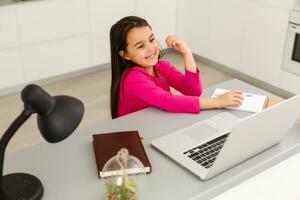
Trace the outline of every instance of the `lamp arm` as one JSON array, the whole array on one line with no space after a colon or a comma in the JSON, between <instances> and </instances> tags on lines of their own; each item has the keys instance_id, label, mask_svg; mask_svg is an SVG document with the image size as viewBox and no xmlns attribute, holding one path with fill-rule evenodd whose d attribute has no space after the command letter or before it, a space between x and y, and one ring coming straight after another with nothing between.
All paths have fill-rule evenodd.
<instances>
[{"instance_id":1,"label":"lamp arm","mask_svg":"<svg viewBox=\"0 0 300 200\"><path fill-rule=\"evenodd\" d=\"M6 131L2 137L0 141L0 197L2 193L3 195L3 170L5 151L7 146L10 140L22 124L34 113L33 109L27 106L26 105L24 109L22 112L14 121L9 127Z\"/></svg>"}]
</instances>

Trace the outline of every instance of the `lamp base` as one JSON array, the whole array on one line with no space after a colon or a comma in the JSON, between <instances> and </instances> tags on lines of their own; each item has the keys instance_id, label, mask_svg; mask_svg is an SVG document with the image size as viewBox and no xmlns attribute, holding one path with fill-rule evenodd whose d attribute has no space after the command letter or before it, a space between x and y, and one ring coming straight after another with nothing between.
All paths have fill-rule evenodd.
<instances>
[{"instance_id":1,"label":"lamp base","mask_svg":"<svg viewBox=\"0 0 300 200\"><path fill-rule=\"evenodd\" d=\"M34 176L29 174L19 173L13 173L15 174L10 174L3 176L3 178L4 200L21 200L19 199L26 200L39 200L42 198L44 190L41 182L38 178Z\"/></svg>"}]
</instances>

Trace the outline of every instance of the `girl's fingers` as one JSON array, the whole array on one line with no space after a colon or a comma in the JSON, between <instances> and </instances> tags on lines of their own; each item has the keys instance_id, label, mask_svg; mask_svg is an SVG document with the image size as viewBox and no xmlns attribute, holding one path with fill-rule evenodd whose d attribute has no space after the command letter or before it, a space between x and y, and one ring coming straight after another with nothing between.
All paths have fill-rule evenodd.
<instances>
[{"instance_id":1,"label":"girl's fingers","mask_svg":"<svg viewBox=\"0 0 300 200\"><path fill-rule=\"evenodd\" d=\"M232 94L237 95L243 96L243 93L239 91L231 91Z\"/></svg>"},{"instance_id":2,"label":"girl's fingers","mask_svg":"<svg viewBox=\"0 0 300 200\"><path fill-rule=\"evenodd\" d=\"M235 102L230 106L235 107L239 107L241 105L239 103Z\"/></svg>"},{"instance_id":3,"label":"girl's fingers","mask_svg":"<svg viewBox=\"0 0 300 200\"><path fill-rule=\"evenodd\" d=\"M242 101L239 99L234 99L233 101L238 103L241 104L242 104Z\"/></svg>"},{"instance_id":4,"label":"girl's fingers","mask_svg":"<svg viewBox=\"0 0 300 200\"><path fill-rule=\"evenodd\" d=\"M165 41L168 46L170 43L170 38L168 36Z\"/></svg>"},{"instance_id":5,"label":"girl's fingers","mask_svg":"<svg viewBox=\"0 0 300 200\"><path fill-rule=\"evenodd\" d=\"M239 107L242 103L242 101L238 100L237 100L236 99L232 101L237 104L238 104Z\"/></svg>"},{"instance_id":6,"label":"girl's fingers","mask_svg":"<svg viewBox=\"0 0 300 200\"><path fill-rule=\"evenodd\" d=\"M173 36L169 35L168 37L167 35L166 42L169 42L173 40L175 38Z\"/></svg>"},{"instance_id":7,"label":"girl's fingers","mask_svg":"<svg viewBox=\"0 0 300 200\"><path fill-rule=\"evenodd\" d=\"M242 98L238 96L234 96L233 99L234 100L236 100L242 102L244 100Z\"/></svg>"},{"instance_id":8,"label":"girl's fingers","mask_svg":"<svg viewBox=\"0 0 300 200\"><path fill-rule=\"evenodd\" d=\"M243 92L239 90L232 90L230 91L234 93L238 93L242 94Z\"/></svg>"},{"instance_id":9,"label":"girl's fingers","mask_svg":"<svg viewBox=\"0 0 300 200\"><path fill-rule=\"evenodd\" d=\"M172 44L177 45L178 45L180 44L180 40L178 39L174 39L176 40L173 40Z\"/></svg>"},{"instance_id":10,"label":"girl's fingers","mask_svg":"<svg viewBox=\"0 0 300 200\"><path fill-rule=\"evenodd\" d=\"M239 107L239 104L237 103L232 103L234 104L230 106L232 107Z\"/></svg>"},{"instance_id":11,"label":"girl's fingers","mask_svg":"<svg viewBox=\"0 0 300 200\"><path fill-rule=\"evenodd\" d=\"M165 41L168 46L170 47L171 43L171 38L172 37L168 36Z\"/></svg>"},{"instance_id":12,"label":"girl's fingers","mask_svg":"<svg viewBox=\"0 0 300 200\"><path fill-rule=\"evenodd\" d=\"M235 98L242 100L243 100L245 99L241 96L232 96Z\"/></svg>"},{"instance_id":13,"label":"girl's fingers","mask_svg":"<svg viewBox=\"0 0 300 200\"><path fill-rule=\"evenodd\" d=\"M171 35L168 35L165 41L169 48L170 47L171 47L177 44L178 44L178 42L179 38L175 36Z\"/></svg>"},{"instance_id":14,"label":"girl's fingers","mask_svg":"<svg viewBox=\"0 0 300 200\"><path fill-rule=\"evenodd\" d=\"M231 91L231 94L234 96L238 96L243 98L244 95L243 94L241 91Z\"/></svg>"},{"instance_id":15,"label":"girl's fingers","mask_svg":"<svg viewBox=\"0 0 300 200\"><path fill-rule=\"evenodd\" d=\"M172 47L176 47L181 45L176 41L173 41L175 42L172 42Z\"/></svg>"}]
</instances>

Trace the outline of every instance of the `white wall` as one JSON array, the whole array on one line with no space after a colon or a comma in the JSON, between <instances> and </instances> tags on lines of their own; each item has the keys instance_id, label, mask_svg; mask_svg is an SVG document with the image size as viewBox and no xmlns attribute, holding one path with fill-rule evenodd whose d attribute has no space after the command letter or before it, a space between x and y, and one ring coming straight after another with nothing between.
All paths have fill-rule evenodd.
<instances>
[{"instance_id":1,"label":"white wall","mask_svg":"<svg viewBox=\"0 0 300 200\"><path fill-rule=\"evenodd\" d=\"M135 0L125 0L121 1L115 0L106 1L102 0L91 0L90 5L91 33L90 31L91 37L92 65L94 66L96 65L110 62L110 49L109 34L110 28L116 21L125 16L130 15L136 15L136 5Z\"/></svg>"},{"instance_id":2,"label":"white wall","mask_svg":"<svg viewBox=\"0 0 300 200\"><path fill-rule=\"evenodd\" d=\"M165 0L161 1L157 0L152 1L142 0L138 0L136 1L137 5L137 15L146 19L151 26L156 37L163 48L166 48L165 39L168 34L175 34L175 30L176 10L176 1L172 0Z\"/></svg>"},{"instance_id":3,"label":"white wall","mask_svg":"<svg viewBox=\"0 0 300 200\"><path fill-rule=\"evenodd\" d=\"M187 42L194 53L224 65L228 67L284 89L296 93L300 93L300 78L281 69L289 18L289 14L294 2L293 0L229 0L225 1L211 0L192 0L186 1L182 0L178 0L177 13L177 30Z\"/></svg>"}]
</instances>

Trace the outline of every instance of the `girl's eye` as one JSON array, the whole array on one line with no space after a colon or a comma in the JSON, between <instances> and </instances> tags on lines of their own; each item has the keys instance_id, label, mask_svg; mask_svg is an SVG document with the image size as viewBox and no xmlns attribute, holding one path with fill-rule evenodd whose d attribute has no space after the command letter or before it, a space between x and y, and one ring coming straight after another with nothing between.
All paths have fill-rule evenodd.
<instances>
[{"instance_id":1,"label":"girl's eye","mask_svg":"<svg viewBox=\"0 0 300 200\"><path fill-rule=\"evenodd\" d=\"M156 39L152 38L151 37L150 42L152 42Z\"/></svg>"},{"instance_id":2,"label":"girl's eye","mask_svg":"<svg viewBox=\"0 0 300 200\"><path fill-rule=\"evenodd\" d=\"M139 47L138 45L138 49L140 49L144 47L144 45L140 45Z\"/></svg>"}]
</instances>

